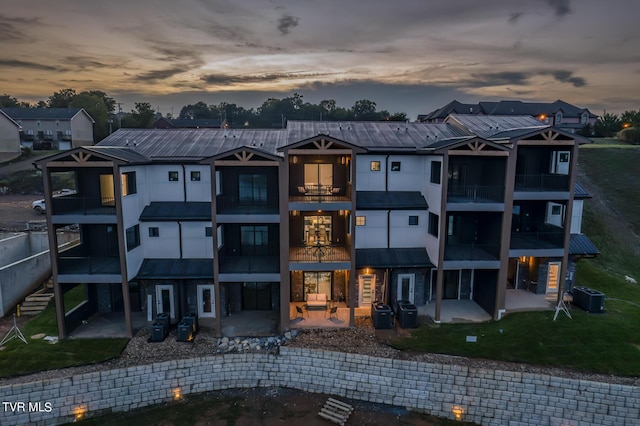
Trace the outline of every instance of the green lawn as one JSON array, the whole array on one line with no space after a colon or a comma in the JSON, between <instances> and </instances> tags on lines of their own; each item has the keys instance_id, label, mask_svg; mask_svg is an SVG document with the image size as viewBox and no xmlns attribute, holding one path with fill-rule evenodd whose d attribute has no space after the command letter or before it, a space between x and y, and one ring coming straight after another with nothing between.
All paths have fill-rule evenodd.
<instances>
[{"instance_id":1,"label":"green lawn","mask_svg":"<svg viewBox=\"0 0 640 426\"><path fill-rule=\"evenodd\" d=\"M576 308L571 309L573 320L560 313L556 322L552 321L554 312L539 312L512 314L496 322L477 324L445 324L421 327L409 338L393 343L400 349L431 352L549 366L568 367L576 370L626 376L640 376L640 285L626 282L623 275L631 275L640 281L640 257L634 239L622 234L630 231L640 235L640 183L636 167L640 162L640 150L608 147L608 149L580 149L579 166L597 185L613 213L594 205L600 200L586 200L582 231L589 236L602 253L595 259L585 259L578 262L577 283L602 291L605 295L605 314L588 314ZM477 343L467 343L465 338L470 335L477 336Z\"/></svg>"},{"instance_id":2,"label":"green lawn","mask_svg":"<svg viewBox=\"0 0 640 426\"><path fill-rule=\"evenodd\" d=\"M14 339L5 345L5 349L0 352L0 377L6 377L26 374L44 370L96 363L117 357L124 349L129 339L85 339L71 340L67 339L59 341L55 344L51 344L41 339L34 340L29 337L39 333L44 333L51 336L57 336L57 328L55 316L55 307L52 302L43 313L28 321L21 330L29 343L25 344L18 339Z\"/></svg>"}]
</instances>

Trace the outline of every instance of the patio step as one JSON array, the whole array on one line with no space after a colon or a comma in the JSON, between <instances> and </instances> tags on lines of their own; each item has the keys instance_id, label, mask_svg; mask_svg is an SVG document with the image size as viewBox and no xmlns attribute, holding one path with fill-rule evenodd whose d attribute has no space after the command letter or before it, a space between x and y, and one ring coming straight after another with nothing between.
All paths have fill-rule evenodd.
<instances>
[{"instance_id":1,"label":"patio step","mask_svg":"<svg viewBox=\"0 0 640 426\"><path fill-rule=\"evenodd\" d=\"M44 293L43 290L38 290L37 292L30 295L26 297L22 305L20 307L22 315L36 315L44 311L54 296L52 293Z\"/></svg>"}]
</instances>

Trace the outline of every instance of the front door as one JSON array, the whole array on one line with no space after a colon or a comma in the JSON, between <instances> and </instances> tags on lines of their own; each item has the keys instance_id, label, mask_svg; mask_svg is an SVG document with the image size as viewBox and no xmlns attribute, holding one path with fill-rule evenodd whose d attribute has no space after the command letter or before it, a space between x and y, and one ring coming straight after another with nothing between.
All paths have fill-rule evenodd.
<instances>
[{"instance_id":1,"label":"front door","mask_svg":"<svg viewBox=\"0 0 640 426\"><path fill-rule=\"evenodd\" d=\"M375 295L375 275L360 275L359 280L359 288L358 307L365 307L369 305L374 301Z\"/></svg>"},{"instance_id":2,"label":"front door","mask_svg":"<svg viewBox=\"0 0 640 426\"><path fill-rule=\"evenodd\" d=\"M408 301L412 304L416 303L414 302L415 287L415 274L399 274L398 277L397 296L397 300L403 300Z\"/></svg>"},{"instance_id":3,"label":"front door","mask_svg":"<svg viewBox=\"0 0 640 426\"><path fill-rule=\"evenodd\" d=\"M197 292L198 316L205 318L215 318L215 303L214 284L208 284L206 285L197 285Z\"/></svg>"},{"instance_id":4,"label":"front door","mask_svg":"<svg viewBox=\"0 0 640 426\"><path fill-rule=\"evenodd\" d=\"M550 262L549 264L547 285L546 294L549 295L557 294L558 290L558 281L560 272L560 268L561 262Z\"/></svg>"},{"instance_id":5,"label":"front door","mask_svg":"<svg viewBox=\"0 0 640 426\"><path fill-rule=\"evenodd\" d=\"M174 294L172 285L156 285L156 311L158 314L163 313L169 313L172 321L176 319L175 313L174 300Z\"/></svg>"}]
</instances>

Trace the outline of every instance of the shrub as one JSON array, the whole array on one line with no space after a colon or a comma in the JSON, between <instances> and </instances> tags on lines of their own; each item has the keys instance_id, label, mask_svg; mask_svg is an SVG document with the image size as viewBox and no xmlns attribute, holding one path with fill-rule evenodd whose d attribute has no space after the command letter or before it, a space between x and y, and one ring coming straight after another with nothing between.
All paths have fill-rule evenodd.
<instances>
[{"instance_id":1,"label":"shrub","mask_svg":"<svg viewBox=\"0 0 640 426\"><path fill-rule=\"evenodd\" d=\"M619 133L618 131L617 137L624 142L629 143L636 144L640 144L640 128L632 127L621 130Z\"/></svg>"}]
</instances>

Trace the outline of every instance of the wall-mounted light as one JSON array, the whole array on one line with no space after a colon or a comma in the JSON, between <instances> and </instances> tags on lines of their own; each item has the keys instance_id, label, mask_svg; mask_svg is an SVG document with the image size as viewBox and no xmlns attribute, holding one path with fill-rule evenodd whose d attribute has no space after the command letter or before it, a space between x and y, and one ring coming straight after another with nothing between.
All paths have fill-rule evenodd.
<instances>
[{"instance_id":1,"label":"wall-mounted light","mask_svg":"<svg viewBox=\"0 0 640 426\"><path fill-rule=\"evenodd\" d=\"M453 406L452 408L452 412L454 416L456 421L462 421L464 410L461 406Z\"/></svg>"},{"instance_id":2,"label":"wall-mounted light","mask_svg":"<svg viewBox=\"0 0 640 426\"><path fill-rule=\"evenodd\" d=\"M520 259L521 263L526 263L528 259L528 257L526 256L521 256Z\"/></svg>"},{"instance_id":3,"label":"wall-mounted light","mask_svg":"<svg viewBox=\"0 0 640 426\"><path fill-rule=\"evenodd\" d=\"M344 165L346 162L346 158L345 156L341 156L340 159L340 164Z\"/></svg>"},{"instance_id":4,"label":"wall-mounted light","mask_svg":"<svg viewBox=\"0 0 640 426\"><path fill-rule=\"evenodd\" d=\"M182 399L182 393L180 388L176 388L172 390L173 398L174 400L178 400Z\"/></svg>"},{"instance_id":5,"label":"wall-mounted light","mask_svg":"<svg viewBox=\"0 0 640 426\"><path fill-rule=\"evenodd\" d=\"M85 415L88 410L86 405L80 405L82 406L78 406L73 410L74 422L82 420L85 416Z\"/></svg>"},{"instance_id":6,"label":"wall-mounted light","mask_svg":"<svg viewBox=\"0 0 640 426\"><path fill-rule=\"evenodd\" d=\"M293 164L297 164L298 162L298 157L294 155L292 158L292 160Z\"/></svg>"}]
</instances>

